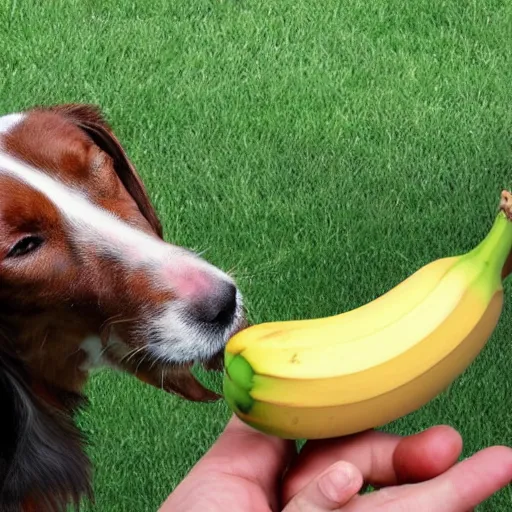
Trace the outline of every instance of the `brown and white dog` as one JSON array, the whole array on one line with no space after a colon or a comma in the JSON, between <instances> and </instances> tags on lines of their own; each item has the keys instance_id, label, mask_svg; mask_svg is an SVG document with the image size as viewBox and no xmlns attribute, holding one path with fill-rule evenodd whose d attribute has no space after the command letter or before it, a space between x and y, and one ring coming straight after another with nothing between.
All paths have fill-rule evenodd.
<instances>
[{"instance_id":1,"label":"brown and white dog","mask_svg":"<svg viewBox=\"0 0 512 512\"><path fill-rule=\"evenodd\" d=\"M76 504L85 496L92 497L90 464L83 450L84 439L72 420L75 411L84 404L83 388L91 368L107 365L133 374L148 383L191 400L204 401L218 398L194 379L189 367L196 361L208 365L218 357L230 336L246 325L241 295L233 279L189 250L163 242L161 225L136 170L97 108L86 105L61 105L37 108L0 117L0 404L2 431L0 442L0 508L1 512L64 511L67 503Z\"/></svg>"}]
</instances>

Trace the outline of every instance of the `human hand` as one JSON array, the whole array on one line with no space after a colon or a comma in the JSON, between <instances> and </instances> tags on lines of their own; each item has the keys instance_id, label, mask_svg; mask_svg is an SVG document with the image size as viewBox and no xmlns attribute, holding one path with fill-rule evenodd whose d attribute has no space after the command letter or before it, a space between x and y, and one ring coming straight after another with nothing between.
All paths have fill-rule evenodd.
<instances>
[{"instance_id":1,"label":"human hand","mask_svg":"<svg viewBox=\"0 0 512 512\"><path fill-rule=\"evenodd\" d=\"M512 450L504 447L492 447L453 467L460 454L462 444L459 435L450 427L435 427L417 435L404 438L398 436L372 431L335 440L308 442L300 454L296 455L294 443L262 434L252 429L233 416L220 438L162 505L160 512L182 511L193 512L324 512L336 510L354 512L371 510L396 511L402 510L452 512L467 511L510 482L512 478ZM361 496L357 495L365 481L377 486L394 486ZM334 482L328 477L335 474Z\"/></svg>"},{"instance_id":2,"label":"human hand","mask_svg":"<svg viewBox=\"0 0 512 512\"><path fill-rule=\"evenodd\" d=\"M295 452L295 446L293 442L262 434L243 423L234 415L218 440L178 486L161 507L160 512L267 512L280 510L280 479Z\"/></svg>"},{"instance_id":3,"label":"human hand","mask_svg":"<svg viewBox=\"0 0 512 512\"><path fill-rule=\"evenodd\" d=\"M468 512L512 481L512 449L502 446L490 447L457 464L462 448L462 439L456 431L446 426L436 426L415 435L404 437L377 431L369 431L344 438L318 441L309 441L289 469L283 483L282 504L294 504L289 511L314 512L338 511L349 512L366 512L378 510L382 512ZM347 489L360 488L363 481L380 490L361 495L354 493L353 499L347 500ZM348 471L357 483L345 483ZM329 474L334 478L329 481Z\"/></svg>"}]
</instances>

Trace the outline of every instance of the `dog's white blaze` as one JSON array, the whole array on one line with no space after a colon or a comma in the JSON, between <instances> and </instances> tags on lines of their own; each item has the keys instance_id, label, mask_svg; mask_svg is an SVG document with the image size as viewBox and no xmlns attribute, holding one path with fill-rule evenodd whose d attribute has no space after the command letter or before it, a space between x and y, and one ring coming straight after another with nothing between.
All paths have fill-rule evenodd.
<instances>
[{"instance_id":1,"label":"dog's white blaze","mask_svg":"<svg viewBox=\"0 0 512 512\"><path fill-rule=\"evenodd\" d=\"M79 191L63 184L50 176L0 151L0 174L8 175L23 182L42 193L54 204L73 227L73 235L78 242L95 247L117 257L122 263L134 267L150 264L155 269L161 269L162 265L172 263L176 258L191 262L194 268L199 269L227 280L231 279L224 272L202 259L193 257L182 248L165 243L140 230L136 229L117 217L112 213L93 204Z\"/></svg>"},{"instance_id":2,"label":"dog's white blaze","mask_svg":"<svg viewBox=\"0 0 512 512\"><path fill-rule=\"evenodd\" d=\"M93 204L80 192L57 181L48 175L10 156L0 152L0 174L8 175L26 184L44 194L59 210L63 216L72 224L75 237L84 244L93 242L109 252L117 254L124 253L124 249L128 249L131 256L131 262L136 264L136 258L149 258L156 262L167 256L170 249L164 244L145 233L134 228L117 218L112 213Z\"/></svg>"},{"instance_id":3,"label":"dog's white blaze","mask_svg":"<svg viewBox=\"0 0 512 512\"><path fill-rule=\"evenodd\" d=\"M7 133L13 129L17 125L23 121L26 117L26 114L18 113L14 113L0 117L0 134Z\"/></svg>"}]
</instances>

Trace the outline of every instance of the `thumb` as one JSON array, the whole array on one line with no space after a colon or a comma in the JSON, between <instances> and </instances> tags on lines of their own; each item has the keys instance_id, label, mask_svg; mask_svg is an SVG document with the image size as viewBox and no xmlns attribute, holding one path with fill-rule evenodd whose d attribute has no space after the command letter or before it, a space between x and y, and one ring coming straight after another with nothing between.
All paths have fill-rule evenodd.
<instances>
[{"instance_id":1,"label":"thumb","mask_svg":"<svg viewBox=\"0 0 512 512\"><path fill-rule=\"evenodd\" d=\"M282 512L325 512L337 510L351 500L356 495L363 485L363 477L359 470L353 465L343 460L332 465L307 485L291 499Z\"/></svg>"}]
</instances>

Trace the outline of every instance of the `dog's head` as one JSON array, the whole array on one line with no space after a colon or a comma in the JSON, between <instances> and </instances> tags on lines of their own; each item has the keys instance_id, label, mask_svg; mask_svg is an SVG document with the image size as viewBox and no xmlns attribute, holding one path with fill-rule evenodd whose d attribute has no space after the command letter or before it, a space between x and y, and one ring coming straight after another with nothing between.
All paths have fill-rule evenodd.
<instances>
[{"instance_id":1,"label":"dog's head","mask_svg":"<svg viewBox=\"0 0 512 512\"><path fill-rule=\"evenodd\" d=\"M174 369L167 380L173 391L194 401L213 397L191 377L189 366L197 360L206 363L221 353L228 338L244 324L241 295L232 279L225 273L190 251L163 241L161 224L138 175L121 145L96 108L69 105L35 110L0 118L0 332L7 340L13 340L23 361L49 381L60 385L73 382L73 389L80 385L88 368L106 362L140 374L143 381L150 368Z\"/></svg>"}]
</instances>

